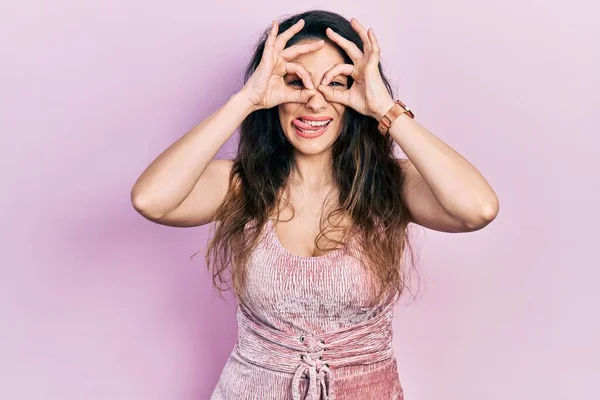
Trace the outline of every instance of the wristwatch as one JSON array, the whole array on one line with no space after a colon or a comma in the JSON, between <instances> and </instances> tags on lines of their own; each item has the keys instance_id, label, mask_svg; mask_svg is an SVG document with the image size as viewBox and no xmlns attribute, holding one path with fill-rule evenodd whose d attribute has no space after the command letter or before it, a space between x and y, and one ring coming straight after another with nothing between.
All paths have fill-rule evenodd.
<instances>
[{"instance_id":1,"label":"wristwatch","mask_svg":"<svg viewBox=\"0 0 600 400\"><path fill-rule=\"evenodd\" d=\"M410 117L414 119L414 113L403 103L399 100L396 100L394 105L389 109L379 122L378 128L379 132L387 138L390 137L389 129L396 118L405 113Z\"/></svg>"}]
</instances>

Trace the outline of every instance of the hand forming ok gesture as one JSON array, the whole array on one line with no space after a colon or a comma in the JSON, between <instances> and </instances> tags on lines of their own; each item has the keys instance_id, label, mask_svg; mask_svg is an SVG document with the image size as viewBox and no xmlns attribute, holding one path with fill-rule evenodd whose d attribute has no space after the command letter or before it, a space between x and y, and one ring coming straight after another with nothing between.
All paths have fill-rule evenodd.
<instances>
[{"instance_id":1,"label":"hand forming ok gesture","mask_svg":"<svg viewBox=\"0 0 600 400\"><path fill-rule=\"evenodd\" d=\"M277 37L278 23L274 20L267 38L263 54L259 65L242 89L249 100L257 109L270 108L286 102L306 103L316 92L310 75L301 64L288 61L294 59L299 55L320 49L324 44L323 40L315 42L294 45L284 49L288 40L301 30L304 24L302 19ZM303 82L304 89L296 89L285 84L284 75L293 73L297 74Z\"/></svg>"},{"instance_id":2,"label":"hand forming ok gesture","mask_svg":"<svg viewBox=\"0 0 600 400\"><path fill-rule=\"evenodd\" d=\"M350 107L362 114L373 117L378 120L393 106L394 101L388 92L379 72L378 65L380 58L380 48L372 28L367 30L353 17L350 22L363 41L364 53L352 42L344 38L329 27L326 31L328 37L344 49L354 64L347 64L343 63L337 64L324 74L324 78L318 88L323 94L327 101L339 103ZM340 74L352 77L354 81L350 89L342 90L328 86L329 81Z\"/></svg>"}]
</instances>

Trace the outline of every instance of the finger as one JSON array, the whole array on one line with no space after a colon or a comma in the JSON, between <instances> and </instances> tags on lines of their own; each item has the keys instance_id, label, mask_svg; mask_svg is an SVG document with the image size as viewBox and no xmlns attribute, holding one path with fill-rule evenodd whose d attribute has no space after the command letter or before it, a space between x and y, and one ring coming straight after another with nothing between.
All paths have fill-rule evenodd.
<instances>
[{"instance_id":1,"label":"finger","mask_svg":"<svg viewBox=\"0 0 600 400\"><path fill-rule=\"evenodd\" d=\"M339 63L341 64L337 64L325 73L322 81L321 82L322 85L328 85L335 76L341 75L352 76L354 69L354 64Z\"/></svg>"},{"instance_id":2,"label":"finger","mask_svg":"<svg viewBox=\"0 0 600 400\"><path fill-rule=\"evenodd\" d=\"M274 20L269 31L265 44L264 53L272 54L274 44L277 36L278 26L277 21Z\"/></svg>"},{"instance_id":3,"label":"finger","mask_svg":"<svg viewBox=\"0 0 600 400\"><path fill-rule=\"evenodd\" d=\"M298 90L287 87L285 88L284 103L305 103L316 93L316 89L306 89Z\"/></svg>"},{"instance_id":4,"label":"finger","mask_svg":"<svg viewBox=\"0 0 600 400\"><path fill-rule=\"evenodd\" d=\"M305 20L301 19L298 21L284 32L277 36L274 46L276 51L280 51L284 49L286 44L288 40L301 30L304 25L304 21Z\"/></svg>"},{"instance_id":5,"label":"finger","mask_svg":"<svg viewBox=\"0 0 600 400\"><path fill-rule=\"evenodd\" d=\"M316 89L304 89L300 91L299 100L300 103L307 103L309 100L317 91Z\"/></svg>"},{"instance_id":6,"label":"finger","mask_svg":"<svg viewBox=\"0 0 600 400\"><path fill-rule=\"evenodd\" d=\"M318 85L318 89L324 96L327 101L341 104L349 106L349 90L339 90L329 86L323 85Z\"/></svg>"},{"instance_id":7,"label":"finger","mask_svg":"<svg viewBox=\"0 0 600 400\"><path fill-rule=\"evenodd\" d=\"M381 51L377 38L375 36L373 28L370 28L368 32L371 42L371 53L369 56L368 64L376 68L377 68L378 65L380 61Z\"/></svg>"},{"instance_id":8,"label":"finger","mask_svg":"<svg viewBox=\"0 0 600 400\"><path fill-rule=\"evenodd\" d=\"M302 80L305 87L311 89L315 88L310 75L308 72L301 64L292 62L285 62L285 70L287 74L295 73Z\"/></svg>"},{"instance_id":9,"label":"finger","mask_svg":"<svg viewBox=\"0 0 600 400\"><path fill-rule=\"evenodd\" d=\"M280 56L284 58L287 61L292 60L298 56L298 55L308 53L316 50L320 48L324 45L324 40L320 40L318 41L309 43L301 44L294 45L287 48L280 53Z\"/></svg>"},{"instance_id":10,"label":"finger","mask_svg":"<svg viewBox=\"0 0 600 400\"><path fill-rule=\"evenodd\" d=\"M332 40L345 50L348 55L355 63L363 57L362 51L352 42L344 38L340 35L332 30L329 26L326 30L326 33L331 40Z\"/></svg>"},{"instance_id":11,"label":"finger","mask_svg":"<svg viewBox=\"0 0 600 400\"><path fill-rule=\"evenodd\" d=\"M369 56L371 49L371 41L367 31L362 24L360 24L356 18L352 18L351 20L351 24L355 30L356 30L360 37L363 43L364 51L365 56Z\"/></svg>"},{"instance_id":12,"label":"finger","mask_svg":"<svg viewBox=\"0 0 600 400\"><path fill-rule=\"evenodd\" d=\"M273 19L265 44L265 46L272 46L274 43L277 36L278 26L277 21Z\"/></svg>"}]
</instances>

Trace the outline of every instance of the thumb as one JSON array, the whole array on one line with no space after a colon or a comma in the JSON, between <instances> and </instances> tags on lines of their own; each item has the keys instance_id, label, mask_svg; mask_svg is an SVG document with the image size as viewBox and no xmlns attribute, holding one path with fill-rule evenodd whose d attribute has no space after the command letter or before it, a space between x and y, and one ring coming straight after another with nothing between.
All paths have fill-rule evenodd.
<instances>
[{"instance_id":1,"label":"thumb","mask_svg":"<svg viewBox=\"0 0 600 400\"><path fill-rule=\"evenodd\" d=\"M311 97L316 93L316 89L308 89L308 88L300 91L299 100L300 103L304 103L308 102Z\"/></svg>"},{"instance_id":2,"label":"thumb","mask_svg":"<svg viewBox=\"0 0 600 400\"><path fill-rule=\"evenodd\" d=\"M347 106L346 102L345 97L342 92L343 91L337 90L330 86L322 84L318 86L318 89L323 95L328 102L333 102L342 104Z\"/></svg>"},{"instance_id":3,"label":"thumb","mask_svg":"<svg viewBox=\"0 0 600 400\"><path fill-rule=\"evenodd\" d=\"M306 103L310 97L314 94L315 89L304 89L300 90L287 87L284 90L284 96L283 103Z\"/></svg>"}]
</instances>

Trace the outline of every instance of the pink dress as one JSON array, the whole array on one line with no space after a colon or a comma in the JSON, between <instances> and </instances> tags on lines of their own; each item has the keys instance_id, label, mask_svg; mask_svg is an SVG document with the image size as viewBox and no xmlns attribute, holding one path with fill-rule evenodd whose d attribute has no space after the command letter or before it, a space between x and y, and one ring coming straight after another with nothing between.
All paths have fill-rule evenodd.
<instances>
[{"instance_id":1,"label":"pink dress","mask_svg":"<svg viewBox=\"0 0 600 400\"><path fill-rule=\"evenodd\" d=\"M403 400L403 394L392 344L392 328L394 291L375 307L368 307L367 283L370 278L357 259L351 256L346 248L338 249L321 256L307 257L296 255L284 248L277 236L270 220L265 226L260 242L249 260L247 282L247 306L238 304L236 311L238 327L238 339L223 369L219 380L211 396L212 400Z\"/></svg>"}]
</instances>

